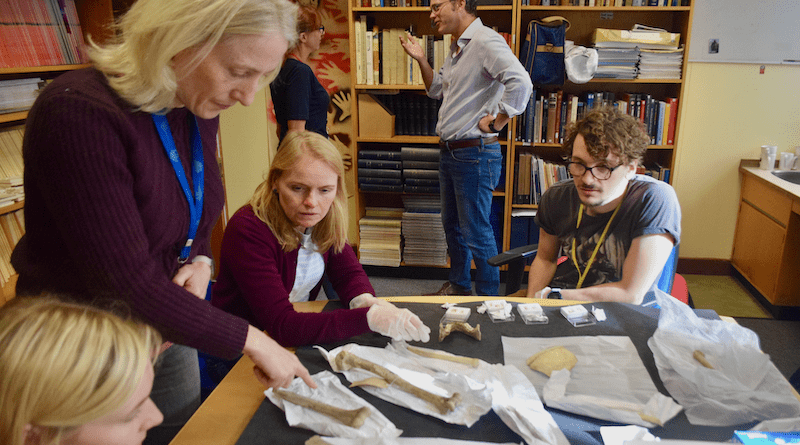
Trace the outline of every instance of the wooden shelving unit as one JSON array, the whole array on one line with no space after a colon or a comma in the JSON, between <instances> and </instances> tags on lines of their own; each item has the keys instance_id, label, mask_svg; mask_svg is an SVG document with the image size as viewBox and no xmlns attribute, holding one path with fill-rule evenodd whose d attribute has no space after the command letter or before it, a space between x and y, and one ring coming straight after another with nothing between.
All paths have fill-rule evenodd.
<instances>
[{"instance_id":1,"label":"wooden shelving unit","mask_svg":"<svg viewBox=\"0 0 800 445\"><path fill-rule=\"evenodd\" d=\"M577 94L593 91L608 91L618 93L645 93L659 99L674 97L679 98L675 141L683 112L686 72L686 60L688 56L694 0L689 6L651 7L523 6L519 0L513 0L513 4L478 6L478 15L484 24L512 34L512 50L519 56L520 47L526 36L528 23L532 20L556 15L565 17L572 24L565 37L577 45L592 47L592 34L596 28L631 29L638 23L681 34L684 58L681 79L595 79L580 85L567 81L564 85L549 90L562 90L566 93ZM498 186L494 197L503 201L502 231L504 251L510 247L511 211L517 209L537 209L535 205L513 204L515 161L521 151L530 152L555 161L560 153L560 144L523 143L516 140L516 118L508 125L507 138L500 143L505 157L505 183ZM359 0L351 0L348 17L350 35L355 37L355 22L364 14L369 21L381 29L413 27L417 35L436 35L430 24L428 7L362 7ZM389 147L401 144L434 144L438 142L437 137L399 136L388 138L363 138L358 135L359 119L358 101L354 100L352 106L352 120L357 152L367 143L372 147L379 145ZM372 91L380 93L424 94L424 87L407 85L357 85L356 46L355 38L350 38L351 67L351 84L355 95ZM386 193L357 191L357 219L364 217L366 206L386 206L399 205L400 198ZM645 163L655 163L673 170L678 145L655 145L648 148ZM358 240L352 240L354 245L359 244ZM358 225L357 220L350 223Z\"/></svg>"}]
</instances>

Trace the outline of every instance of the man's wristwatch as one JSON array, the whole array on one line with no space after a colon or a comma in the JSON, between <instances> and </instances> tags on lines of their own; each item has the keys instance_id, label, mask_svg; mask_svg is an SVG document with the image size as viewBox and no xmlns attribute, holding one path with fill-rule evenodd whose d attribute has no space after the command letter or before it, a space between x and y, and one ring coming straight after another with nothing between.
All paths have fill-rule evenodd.
<instances>
[{"instance_id":1,"label":"man's wristwatch","mask_svg":"<svg viewBox=\"0 0 800 445\"><path fill-rule=\"evenodd\" d=\"M561 290L561 288L551 288L551 290L547 297L549 299L562 299Z\"/></svg>"},{"instance_id":2,"label":"man's wristwatch","mask_svg":"<svg viewBox=\"0 0 800 445\"><path fill-rule=\"evenodd\" d=\"M488 127L492 133L498 133L502 130L499 130L494 127L495 121L497 119L492 119L489 124Z\"/></svg>"}]
</instances>

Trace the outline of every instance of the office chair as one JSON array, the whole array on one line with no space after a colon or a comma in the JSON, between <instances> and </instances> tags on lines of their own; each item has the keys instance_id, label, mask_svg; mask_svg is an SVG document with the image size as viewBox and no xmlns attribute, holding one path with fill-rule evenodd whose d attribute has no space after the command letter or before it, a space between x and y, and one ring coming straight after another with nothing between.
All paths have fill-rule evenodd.
<instances>
[{"instance_id":1,"label":"office chair","mask_svg":"<svg viewBox=\"0 0 800 445\"><path fill-rule=\"evenodd\" d=\"M506 287L505 292L507 296L515 293L520 289L525 273L525 266L530 258L534 258L538 249L538 244L531 244L506 251L487 260L488 264L494 266L508 265L506 273ZM657 281L657 287L677 299L694 308L685 279L675 272L677 264L679 245L675 245ZM557 263L560 264L567 259L566 255L558 259Z\"/></svg>"}]
</instances>

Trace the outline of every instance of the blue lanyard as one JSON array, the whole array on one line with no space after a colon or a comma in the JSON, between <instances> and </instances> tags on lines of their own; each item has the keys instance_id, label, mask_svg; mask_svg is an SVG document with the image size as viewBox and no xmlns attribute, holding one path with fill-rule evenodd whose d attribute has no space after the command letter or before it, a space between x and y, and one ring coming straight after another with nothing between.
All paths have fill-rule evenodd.
<instances>
[{"instance_id":1,"label":"blue lanyard","mask_svg":"<svg viewBox=\"0 0 800 445\"><path fill-rule=\"evenodd\" d=\"M191 124L192 162L191 166L193 183L195 187L194 199L178 154L166 116L162 115L151 114L165 150L186 197L190 211L190 224L186 242L180 253L178 260L181 264L185 263L189 256L192 244L198 229L203 207L204 179L204 166L202 142L196 117L192 116Z\"/></svg>"}]
</instances>

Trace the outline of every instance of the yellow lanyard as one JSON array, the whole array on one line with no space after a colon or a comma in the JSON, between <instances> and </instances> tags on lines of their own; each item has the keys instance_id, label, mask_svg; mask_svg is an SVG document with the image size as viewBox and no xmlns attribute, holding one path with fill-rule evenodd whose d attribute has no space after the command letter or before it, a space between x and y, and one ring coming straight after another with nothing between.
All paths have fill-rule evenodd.
<instances>
[{"instance_id":1,"label":"yellow lanyard","mask_svg":"<svg viewBox=\"0 0 800 445\"><path fill-rule=\"evenodd\" d=\"M576 255L576 239L578 235L577 230L580 226L585 208L583 204L580 205L578 218L576 228L576 233L572 240L571 253L572 259L575 266L579 273L579 279L577 283L576 289L580 289L594 261L599 250L605 239L612 222L620 209L625 196L627 193L627 187L626 191L622 198L615 209L611 217L607 223L589 260L583 272L582 273Z\"/></svg>"}]
</instances>

